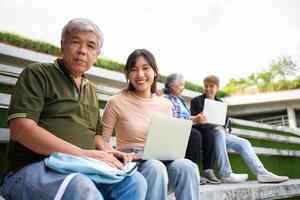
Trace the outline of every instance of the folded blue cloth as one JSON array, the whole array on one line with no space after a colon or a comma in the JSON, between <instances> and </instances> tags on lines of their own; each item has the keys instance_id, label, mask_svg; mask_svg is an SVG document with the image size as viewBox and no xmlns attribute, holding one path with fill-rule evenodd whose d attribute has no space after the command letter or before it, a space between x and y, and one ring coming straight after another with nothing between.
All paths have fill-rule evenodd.
<instances>
[{"instance_id":1,"label":"folded blue cloth","mask_svg":"<svg viewBox=\"0 0 300 200\"><path fill-rule=\"evenodd\" d=\"M86 157L80 157L58 152L54 152L48 157L44 159L45 165L53 170L63 173L80 173L85 175L92 179L95 183L110 184L116 183L122 181L126 177L132 175L137 169L137 163L131 163L126 166L123 171L116 168L110 166L104 162L92 158Z\"/></svg>"}]
</instances>

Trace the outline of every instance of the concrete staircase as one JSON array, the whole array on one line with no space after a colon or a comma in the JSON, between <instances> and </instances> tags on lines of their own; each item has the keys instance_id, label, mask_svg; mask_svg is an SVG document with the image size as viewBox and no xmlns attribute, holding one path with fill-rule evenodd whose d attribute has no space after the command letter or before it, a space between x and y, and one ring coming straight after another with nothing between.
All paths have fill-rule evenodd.
<instances>
[{"instance_id":1,"label":"concrete staircase","mask_svg":"<svg viewBox=\"0 0 300 200\"><path fill-rule=\"evenodd\" d=\"M244 200L267 199L279 199L286 198L294 196L300 196L300 179L293 179L286 182L278 184L262 184L255 181L248 181L243 183L235 184L230 184L210 185L200 186L201 193L201 198L205 200Z\"/></svg>"},{"instance_id":2,"label":"concrete staircase","mask_svg":"<svg viewBox=\"0 0 300 200\"><path fill-rule=\"evenodd\" d=\"M292 197L299 196L300 199L300 179L294 179L283 183L277 184L261 184L254 181L248 181L244 183L234 184L207 185L201 185L200 190L201 200L249 200L268 199L266 200L275 199L279 199ZM168 200L175 200L174 192L169 195ZM0 196L0 200L4 200L4 198Z\"/></svg>"},{"instance_id":3,"label":"concrete staircase","mask_svg":"<svg viewBox=\"0 0 300 200\"><path fill-rule=\"evenodd\" d=\"M261 184L255 181L248 181L243 183L233 184L208 185L201 185L200 190L201 200L248 200L269 199L267 200L274 199L280 199L298 196L300 200L300 179L293 179L286 182L277 184ZM169 200L174 200L176 199L173 193L169 195Z\"/></svg>"},{"instance_id":4,"label":"concrete staircase","mask_svg":"<svg viewBox=\"0 0 300 200\"><path fill-rule=\"evenodd\" d=\"M240 184L205 185L200 187L201 200L221 200L226 199L230 200L257 199L277 199L286 198L294 196L300 196L300 179L293 179L287 182L279 184L259 184L255 181L250 181ZM283 157L300 159L300 149L281 149L279 145L284 144L300 145L300 131L284 127L276 127L268 125L236 119L232 119L233 124L257 128L262 130L245 130L241 128L233 128L232 134L245 138L278 143L278 147L255 147L255 152L259 155L274 157ZM15 83L24 66L33 62L49 62L54 61L55 57L19 48L4 44L0 44L0 85L6 85L13 86ZM116 93L126 85L126 81L123 74L99 68L94 68L88 72L89 78L96 84L99 101L107 101L111 95ZM9 139L9 129L0 126L0 145L6 144ZM10 98L10 94L4 94L0 92L0 108L6 110L8 106ZM185 89L184 96L187 102L199 93ZM274 133L277 131L282 131L290 133L290 135L279 135ZM175 199L174 194L169 195L170 200ZM264 130L271 130L273 133L265 132ZM160 82L159 88L163 87ZM101 115L104 111L100 109ZM0 200L4 199L0 195Z\"/></svg>"}]
</instances>

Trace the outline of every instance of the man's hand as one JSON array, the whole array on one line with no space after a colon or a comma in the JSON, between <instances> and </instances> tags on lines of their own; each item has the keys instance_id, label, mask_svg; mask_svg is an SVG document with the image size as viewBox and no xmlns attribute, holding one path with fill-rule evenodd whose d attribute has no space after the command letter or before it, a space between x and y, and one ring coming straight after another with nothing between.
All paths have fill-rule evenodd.
<instances>
[{"instance_id":1,"label":"man's hand","mask_svg":"<svg viewBox=\"0 0 300 200\"><path fill-rule=\"evenodd\" d=\"M97 150L82 150L82 154L79 156L84 156L96 159L104 162L111 166L119 169L123 169L124 165L111 153L105 151Z\"/></svg>"},{"instance_id":2,"label":"man's hand","mask_svg":"<svg viewBox=\"0 0 300 200\"><path fill-rule=\"evenodd\" d=\"M96 149L104 151L112 155L120 161L124 163L125 164L132 161L132 160L136 160L141 159L141 156L135 153L126 153L116 150L110 145L108 140L105 140L103 136L99 135L96 135L95 138Z\"/></svg>"}]
</instances>

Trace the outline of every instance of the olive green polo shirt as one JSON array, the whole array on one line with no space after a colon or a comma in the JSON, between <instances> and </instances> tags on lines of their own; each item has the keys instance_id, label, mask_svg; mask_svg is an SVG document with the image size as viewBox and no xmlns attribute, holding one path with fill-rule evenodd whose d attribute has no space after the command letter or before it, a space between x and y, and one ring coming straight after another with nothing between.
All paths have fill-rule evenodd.
<instances>
[{"instance_id":1,"label":"olive green polo shirt","mask_svg":"<svg viewBox=\"0 0 300 200\"><path fill-rule=\"evenodd\" d=\"M8 111L8 121L14 118L27 118L33 120L40 126L56 136L77 146L84 149L95 149L95 145L94 138L95 134L101 134L102 128L100 124L100 120L98 102L94 86L84 75L80 92L78 90L70 73L64 65L62 59L57 59L54 63L34 64L30 65L23 70L16 84L12 93L10 105ZM8 152L7 157L9 170L15 169L36 161L43 159L43 156L37 154L17 142L10 140L8 146ZM25 133L23 137L27 137Z\"/></svg>"}]
</instances>

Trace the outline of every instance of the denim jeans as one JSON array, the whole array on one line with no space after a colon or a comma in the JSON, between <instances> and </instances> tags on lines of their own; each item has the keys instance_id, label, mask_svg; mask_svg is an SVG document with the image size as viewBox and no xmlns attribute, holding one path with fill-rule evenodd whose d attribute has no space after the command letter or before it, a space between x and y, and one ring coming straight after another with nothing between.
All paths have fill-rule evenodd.
<instances>
[{"instance_id":1,"label":"denim jeans","mask_svg":"<svg viewBox=\"0 0 300 200\"><path fill-rule=\"evenodd\" d=\"M211 129L213 134L215 134L216 138L216 158L218 162L220 176L228 176L232 171L227 152L227 148L232 149L242 157L245 161L248 166L256 176L260 173L267 171L266 170L256 154L251 144L248 140L224 132L223 130L219 129Z\"/></svg>"},{"instance_id":2,"label":"denim jeans","mask_svg":"<svg viewBox=\"0 0 300 200\"><path fill-rule=\"evenodd\" d=\"M57 191L63 181L69 174L63 174L54 171L46 167L45 166L43 161L27 165L14 173L8 173L4 179L0 188L1 195L6 199L12 199L16 200L20 199L25 200L41 199L42 200L54 199ZM91 200L116 199L120 200L125 199L135 199L139 200L145 198L147 189L147 183L144 177L139 172L135 172L132 176L126 178L120 182L115 184L99 184L95 185L86 175L78 174L71 180L64 193L61 199L70 200Z\"/></svg>"},{"instance_id":3,"label":"denim jeans","mask_svg":"<svg viewBox=\"0 0 300 200\"><path fill-rule=\"evenodd\" d=\"M168 191L175 193L176 200L200 200L200 190L199 185L200 177L199 170L197 165L191 161L187 159L177 159L179 160L162 162L157 160L152 160L142 161L139 166L138 169L141 173L147 180L148 188L146 198L148 200L168 200ZM142 154L142 151L136 150L123 150L129 153L133 151L139 154Z\"/></svg>"}]
</instances>

